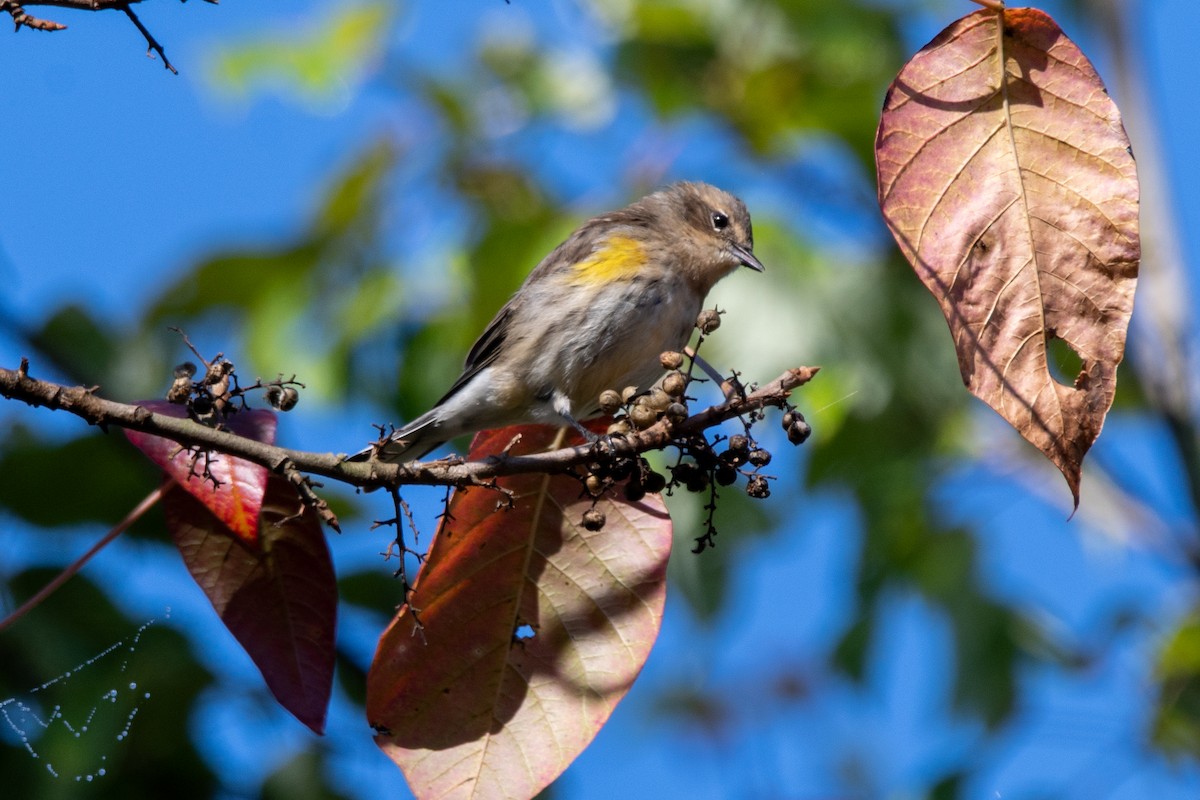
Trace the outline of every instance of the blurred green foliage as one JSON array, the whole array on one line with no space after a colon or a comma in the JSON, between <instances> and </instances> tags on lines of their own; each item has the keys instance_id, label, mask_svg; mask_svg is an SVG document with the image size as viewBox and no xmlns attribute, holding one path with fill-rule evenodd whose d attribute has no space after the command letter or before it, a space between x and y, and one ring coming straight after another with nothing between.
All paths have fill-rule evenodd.
<instances>
[{"instance_id":1,"label":"blurred green foliage","mask_svg":"<svg viewBox=\"0 0 1200 800\"><path fill-rule=\"evenodd\" d=\"M389 50L395 12L385 3L326 12L293 35L254 36L217 54L213 75L217 86L239 96L262 84L321 102L359 78L421 110L438 144L414 154L386 138L365 140L332 177L300 234L263 247L221 249L184 270L126 329L103 325L78 306L48 311L46 324L25 336L37 360L68 380L122 387L127 399L162 393L178 343L163 339L166 324L209 332L248 372L287 369L310 386L305 402L371 401L382 418L409 418L429 405L455 377L472 340L540 258L579 221L580 208L565 208L549 184L554 163L530 163L497 146L496 125L513 139L538 127L586 148L577 126L604 127L622 97L650 110L646 138L682 118L703 118L731 133L735 158L782 195L805 193L779 170L779 159L810 141L833 142L853 159L848 196L863 198L862 214L873 214L873 141L883 91L904 59L900 10L865 0L762 0L741 5L690 0L596 0L588 5L611 44L573 60L535 36L481 36L477 50L459 53L456 69L435 74ZM756 210L756 230L782 302L803 323L800 339L772 342L786 364L819 363L826 370L798 395L802 409L824 408L801 471L784 475L766 506L729 495L720 506L721 549L702 558L674 558L671 575L699 619L710 622L733 603L727 579L746 541L791 524L812 492L838 493L854 501L862 528L853 617L826 658L830 672L864 681L885 606L899 594L916 594L938 611L952 629L955 669L950 694L957 710L994 730L1009 718L1019 698L1021 665L1057 651L1059 663L1072 663L1072 654L1024 615L991 597L982 585L974 535L942 518L929 497L938 480L974 453L969 437L973 407L961 385L949 336L932 300L889 246L865 248L851 259L822 247L801 218ZM154 485L154 473L114 437L55 441L17 427L0 440L0 509L46 529L117 519ZM136 747L172 748L169 759L134 753L113 769L121 796L211 796L214 784L180 723L205 678L198 667L169 676L171 705L157 702ZM0 636L0 695L13 695L47 677L31 638L69 644L83 660L102 646L83 617L62 609L85 608L113 631L121 618L95 587L77 577L70 601L43 608L37 627ZM1158 671L1164 697L1154 732L1160 744L1182 755L1200 753L1200 621L1194 616L1168 640ZM388 234L399 200L430 191L465 221L465 238L438 264L419 262ZM732 715L720 698L741 697L753 689L718 685L661 697L660 712L703 729L720 730ZM264 789L264 797L331 798L316 748L275 773ZM396 605L395 584L377 572L341 575L346 602L383 612ZM666 165L649 163L609 177L613 192L624 200L637 195ZM347 694L360 703L362 663L343 652L338 673ZM965 775L955 770L925 789L929 798L961 797ZM6 587L11 598L25 598L44 575L20 575ZM27 487L71 486L72 503L53 503ZM1142 393L1125 388L1118 402L1152 414ZM13 775L25 753L4 749L0 771ZM167 777L142 765L171 763L170 792L154 793ZM105 481L53 474L62 462ZM425 303L418 287L433 283L438 303ZM505 97L504 114L486 111L499 94ZM420 171L401 168L409 156L426 164ZM697 513L678 498L677 519ZM691 544L686 524L680 527L680 549ZM99 687L79 686L71 692L98 696Z\"/></svg>"},{"instance_id":2,"label":"blurred green foliage","mask_svg":"<svg viewBox=\"0 0 1200 800\"><path fill-rule=\"evenodd\" d=\"M1168 752L1177 757L1193 757L1200 752L1200 611L1194 610L1163 646L1158 667L1158 678L1161 683L1161 694L1153 729L1155 741Z\"/></svg>"},{"instance_id":3,"label":"blurred green foliage","mask_svg":"<svg viewBox=\"0 0 1200 800\"><path fill-rule=\"evenodd\" d=\"M221 46L213 56L211 75L213 86L219 91L244 100L257 89L271 88L283 94L296 96L314 105L321 106L344 100L366 76L373 61L379 57L384 47L393 5L385 2L364 2L354 5L334 4L317 19L308 20L296 30L272 35L251 35L244 43Z\"/></svg>"},{"instance_id":4,"label":"blurred green foliage","mask_svg":"<svg viewBox=\"0 0 1200 800\"><path fill-rule=\"evenodd\" d=\"M40 723L15 711L13 704L5 708L5 734L15 737L14 721L39 754L36 761L11 737L0 750L4 797L56 799L117 796L132 798L210 798L219 784L196 750L186 723L186 713L211 678L196 661L178 658L189 646L181 636L158 623L142 631L135 648L131 647L136 628L86 576L77 576L62 587L55 597L57 612L40 608L31 621L17 625L0 635L0 698L11 698L36 710L37 718L44 721L64 720L43 729ZM12 577L6 588L16 597L28 597L52 578L56 570L30 570ZM135 716L138 735L128 737L117 747L121 732ZM63 663L74 666L68 680L41 686L59 676ZM142 675L153 688L150 698L142 696L151 686L131 687ZM96 776L102 769L105 779L78 782L73 776ZM61 778L46 780L45 772L53 769ZM128 638L114 641L114 630Z\"/></svg>"}]
</instances>

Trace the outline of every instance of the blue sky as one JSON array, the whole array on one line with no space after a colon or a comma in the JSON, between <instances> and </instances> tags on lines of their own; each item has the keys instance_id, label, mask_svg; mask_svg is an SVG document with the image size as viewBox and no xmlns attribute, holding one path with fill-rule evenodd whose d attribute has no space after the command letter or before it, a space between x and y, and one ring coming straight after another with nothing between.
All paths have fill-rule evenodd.
<instances>
[{"instance_id":1,"label":"blue sky","mask_svg":"<svg viewBox=\"0 0 1200 800\"><path fill-rule=\"evenodd\" d=\"M972 796L1024 796L1040 790L1067 797L1194 797L1200 789L1196 767L1172 766L1140 745L1144 705L1129 700L1145 690L1148 632L1125 632L1109 656L1079 679L1046 668L1024 676L1034 698L1000 739L983 748L981 730L948 713L949 631L938 615L916 597L896 596L864 691L819 673L818 666L850 615L857 521L851 504L831 496L814 498L802 529L751 545L734 578L738 607L710 630L697 624L677 597L671 600L662 638L635 690L564 780L567 797L611 797L618 786L626 797L766 795L817 797L837 794L847 753L866 767L864 796L900 796L962 758L983 769ZM63 302L79 301L119 326L179 270L216 245L270 243L301 230L319 187L370 133L396 125L401 111L371 87L318 110L271 94L230 101L205 80L212 48L262 30L290 30L296 17L336 3L251 4L231 0L221 5L146 2L138 9L182 74L176 78L142 57L141 39L121 15L46 11L72 28L53 35L25 31L3 38L0 114L10 147L0 166L4 214L0 221L0 312L33 324ZM1164 619L1179 613L1196 594L1185 572L1152 548L1105 540L1084 519L1067 525L1060 507L1020 494L1003 478L963 473L945 485L945 514L979 523L982 567L994 594L1097 646L1109 634L1094 623L1113 602L1129 601ZM271 764L260 759L264 735L281 757L310 738L282 712L262 709L253 696L258 674L216 622L170 548L120 542L88 568L93 579L113 589L135 619L161 618L170 606L170 624L199 634L206 663L223 681L191 724L208 757L235 789L252 785ZM1144 1L1134 33L1142 49L1187 256L1196 252L1200 201L1188 188L1200 182L1193 144L1200 139L1194 87L1200 84L1200 7L1185 0ZM746 709L737 736L722 742L684 734L652 716L645 705L658 691L678 684L735 688L761 678L765 642L775 658L817 681L813 697L771 709ZM446 14L443 4L419 1L403 11L391 48L451 68L455 42L473 39L480 16L524 12L489 0L471 5L474 13ZM1130 465L1176 525L1194 525L1181 505L1160 432L1116 417L1096 453ZM339 701L330 720L334 767L359 797L395 797L402 780L371 743L358 713ZM349 420L326 409L307 408L281 432L288 445L348 451L374 418L368 408ZM49 548L32 532L3 520L4 572L53 562L100 534L84 530ZM566 41L586 42L591 31L579 8L563 0L529 12ZM932 37L952 16L974 8L964 0L912 19L913 47ZM383 615L362 614L343 619L342 635L368 653ZM376 557L352 535L332 541L339 568L359 567ZM563 173L554 187L582 207L595 200L595 188L584 175ZM47 415L0 403L0 421L42 422ZM11 367L20 354L0 331L0 364ZM697 641L718 645L715 664L697 658ZM1089 53L1095 50L1065 16L1059 20ZM969 503L957 502L957 481L972 488ZM55 429L78 433L73 421L54 421ZM127 573L136 558L145 568ZM781 609L806 609L800 618Z\"/></svg>"}]
</instances>

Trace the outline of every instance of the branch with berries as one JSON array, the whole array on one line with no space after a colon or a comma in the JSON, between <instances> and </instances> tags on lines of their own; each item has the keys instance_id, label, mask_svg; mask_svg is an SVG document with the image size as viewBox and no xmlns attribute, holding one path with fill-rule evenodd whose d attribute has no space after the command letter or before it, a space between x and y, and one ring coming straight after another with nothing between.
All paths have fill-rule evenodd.
<instances>
[{"instance_id":1,"label":"branch with berries","mask_svg":"<svg viewBox=\"0 0 1200 800\"><path fill-rule=\"evenodd\" d=\"M341 530L315 478L328 478L356 487L386 489L393 504L393 516L371 527L395 529L384 558L395 558L401 609L394 623L422 640L427 624L442 639L455 628L443 616L457 604L436 599L436 586L459 586L459 603L493 605L514 585L527 588L548 576L546 558L581 567L587 577L579 586L588 604L600 603L606 593L629 590L660 596L671 539L670 521L660 495L681 491L707 493L708 518L694 548L698 552L714 545L717 492L742 481L749 497L767 497L771 454L756 442L752 430L769 407L781 408L789 442L803 444L811 429L789 400L794 390L811 380L818 368L798 366L761 386L742 386L736 375L724 379L693 351L662 353L663 378L647 392L632 387L604 392L600 402L610 422L588 425L590 440L562 447L569 430L523 425L479 434L470 461L456 456L422 462L350 461L345 454L307 452L274 446L276 414L294 408L304 386L293 377L240 382L233 362L219 354L206 359L183 337L197 360L176 366L165 399L123 404L100 396L99 387L69 386L35 377L26 358L14 369L0 368L0 396L36 407L66 411L105 430L119 426L134 445L163 469L164 479L136 509L50 583L0 622L0 631L24 617L151 506L161 501L173 540L189 570L274 691L293 670L295 648L307 648L316 667L307 668L316 693L285 688L275 693L282 704L314 730L322 730L331 681L338 586L321 524ZM419 543L415 517L399 491L406 485L448 486L445 512L427 554L410 547ZM522 558L516 571L493 565L483 585L474 580L472 540L497 549L536 552L534 563ZM279 622L300 607L316 633L280 644L260 632L289 627ZM721 386L723 401L694 412L688 407L698 370ZM586 539L607 526L637 547L593 550ZM529 647L554 649L553 618L544 616L529 625L547 634ZM562 513L529 517L529 506L544 497ZM701 315L699 344L720 322L715 312ZM711 430L733 419L741 425L731 436ZM678 457L649 460L643 454L674 448ZM414 557L420 568L417 580L410 582L406 564ZM516 635L512 630L484 632L484 641ZM388 443L391 432L382 428L375 449ZM392 681L396 667L388 667L381 680ZM532 484L543 494L523 490Z\"/></svg>"},{"instance_id":2,"label":"branch with berries","mask_svg":"<svg viewBox=\"0 0 1200 800\"><path fill-rule=\"evenodd\" d=\"M819 368L800 366L749 392L682 418L663 414L641 429L621 424L624 418L647 420L646 415L635 409L651 407L649 401L637 397L615 424L619 429L595 444L584 444L533 455L498 455L485 460L469 462L453 457L433 461L390 464L377 462L349 463L344 454L307 452L270 445L228 431L212 419L238 412L241 403L225 402L222 414L201 418L179 418L152 411L141 405L116 402L98 395L98 387L68 386L32 377L29 363L24 359L17 369L0 368L0 396L33 406L66 411L104 429L113 426L167 438L185 447L219 452L255 463L287 478L296 472L323 477L366 488L384 488L411 485L482 486L501 476L531 473L560 473L598 461L611 462L692 440L710 428L737 417L749 418L768 407L786 408L789 438L797 444L807 437L807 424L788 404L792 391L810 381ZM209 370L195 383L211 386L207 381L214 373L232 374L232 365ZM176 379L191 380L188 368L178 369ZM281 382L255 383L268 393ZM213 400L200 400L204 412L212 407Z\"/></svg>"}]
</instances>

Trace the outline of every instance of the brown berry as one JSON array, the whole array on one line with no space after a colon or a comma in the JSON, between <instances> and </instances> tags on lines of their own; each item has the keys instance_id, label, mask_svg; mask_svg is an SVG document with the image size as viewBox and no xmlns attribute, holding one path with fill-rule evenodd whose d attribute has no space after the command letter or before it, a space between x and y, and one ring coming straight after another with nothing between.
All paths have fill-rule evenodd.
<instances>
[{"instance_id":1,"label":"brown berry","mask_svg":"<svg viewBox=\"0 0 1200 800\"><path fill-rule=\"evenodd\" d=\"M597 531L603 528L606 522L605 514L594 507L584 512L582 519L582 524L584 528L590 531Z\"/></svg>"},{"instance_id":2,"label":"brown berry","mask_svg":"<svg viewBox=\"0 0 1200 800\"><path fill-rule=\"evenodd\" d=\"M282 388L281 396L278 405L276 406L279 410L284 412L292 410L298 402L299 396L298 391L293 387L288 386Z\"/></svg>"},{"instance_id":3,"label":"brown berry","mask_svg":"<svg viewBox=\"0 0 1200 800\"><path fill-rule=\"evenodd\" d=\"M631 502L637 502L644 498L646 494L646 490L643 484L634 480L630 480L624 487L624 495L627 500Z\"/></svg>"},{"instance_id":4,"label":"brown berry","mask_svg":"<svg viewBox=\"0 0 1200 800\"><path fill-rule=\"evenodd\" d=\"M673 351L664 351L660 356L660 362L664 369L669 370L677 370L682 366L684 358L681 353Z\"/></svg>"},{"instance_id":5,"label":"brown berry","mask_svg":"<svg viewBox=\"0 0 1200 800\"><path fill-rule=\"evenodd\" d=\"M222 359L217 359L210 365L202 382L205 385L211 386L219 383L227 377L234 369L234 365L230 361Z\"/></svg>"},{"instance_id":6,"label":"brown berry","mask_svg":"<svg viewBox=\"0 0 1200 800\"><path fill-rule=\"evenodd\" d=\"M590 495L596 497L602 494L605 487L605 483L603 479L594 474L589 474L585 480L585 487Z\"/></svg>"},{"instance_id":7,"label":"brown berry","mask_svg":"<svg viewBox=\"0 0 1200 800\"><path fill-rule=\"evenodd\" d=\"M637 403L630 409L629 416L634 426L639 430L644 430L654 425L658 418L658 414L654 409L643 403Z\"/></svg>"},{"instance_id":8,"label":"brown berry","mask_svg":"<svg viewBox=\"0 0 1200 800\"><path fill-rule=\"evenodd\" d=\"M709 334L720 328L720 312L715 309L705 309L697 316L696 327L704 334Z\"/></svg>"},{"instance_id":9,"label":"brown berry","mask_svg":"<svg viewBox=\"0 0 1200 800\"><path fill-rule=\"evenodd\" d=\"M642 485L647 492L656 494L661 492L665 489L666 483L666 478L660 473L653 471L648 471L642 475Z\"/></svg>"},{"instance_id":10,"label":"brown berry","mask_svg":"<svg viewBox=\"0 0 1200 800\"><path fill-rule=\"evenodd\" d=\"M728 439L728 450L735 453L743 454L747 453L749 449L749 438L743 434L735 434Z\"/></svg>"},{"instance_id":11,"label":"brown berry","mask_svg":"<svg viewBox=\"0 0 1200 800\"><path fill-rule=\"evenodd\" d=\"M766 478L760 475L754 475L747 481L746 492L751 498L762 499L769 497L770 491Z\"/></svg>"},{"instance_id":12,"label":"brown berry","mask_svg":"<svg viewBox=\"0 0 1200 800\"><path fill-rule=\"evenodd\" d=\"M669 405L665 411L665 415L670 422L676 425L681 423L687 419L688 415L688 407L682 403L674 402Z\"/></svg>"},{"instance_id":13,"label":"brown berry","mask_svg":"<svg viewBox=\"0 0 1200 800\"><path fill-rule=\"evenodd\" d=\"M674 398L678 398L682 396L687 386L687 378L680 372L674 371L667 374L663 379L661 385L663 390L670 396Z\"/></svg>"},{"instance_id":14,"label":"brown berry","mask_svg":"<svg viewBox=\"0 0 1200 800\"><path fill-rule=\"evenodd\" d=\"M602 392L599 397L599 408L603 414L610 415L620 408L622 404L621 395L614 390L608 389Z\"/></svg>"},{"instance_id":15,"label":"brown berry","mask_svg":"<svg viewBox=\"0 0 1200 800\"><path fill-rule=\"evenodd\" d=\"M191 396L192 392L192 381L187 376L181 376L175 378L166 396L169 402L177 404L183 404L187 402Z\"/></svg>"},{"instance_id":16,"label":"brown berry","mask_svg":"<svg viewBox=\"0 0 1200 800\"><path fill-rule=\"evenodd\" d=\"M638 395L639 391L636 386L626 386L621 392L620 396L623 403L629 403L635 397Z\"/></svg>"},{"instance_id":17,"label":"brown berry","mask_svg":"<svg viewBox=\"0 0 1200 800\"><path fill-rule=\"evenodd\" d=\"M735 468L727 464L721 464L715 471L715 479L718 484L722 486L729 486L735 482L738 474Z\"/></svg>"},{"instance_id":18,"label":"brown berry","mask_svg":"<svg viewBox=\"0 0 1200 800\"><path fill-rule=\"evenodd\" d=\"M631 433L633 429L628 419L624 417L615 421L609 425L606 431L607 435L612 436L625 436Z\"/></svg>"},{"instance_id":19,"label":"brown berry","mask_svg":"<svg viewBox=\"0 0 1200 800\"><path fill-rule=\"evenodd\" d=\"M657 412L663 412L673 401L672 397L665 391L661 388L656 386L652 388L644 399L645 404Z\"/></svg>"}]
</instances>

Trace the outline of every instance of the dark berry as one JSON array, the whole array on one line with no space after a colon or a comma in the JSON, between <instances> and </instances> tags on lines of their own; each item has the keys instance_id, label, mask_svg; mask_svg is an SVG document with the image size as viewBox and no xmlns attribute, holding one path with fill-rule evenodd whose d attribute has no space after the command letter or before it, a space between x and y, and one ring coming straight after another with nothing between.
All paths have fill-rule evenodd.
<instances>
[{"instance_id":1,"label":"dark berry","mask_svg":"<svg viewBox=\"0 0 1200 800\"><path fill-rule=\"evenodd\" d=\"M760 468L769 464L772 457L768 451L761 449L755 449L750 452L748 456L749 462L754 466Z\"/></svg>"}]
</instances>

